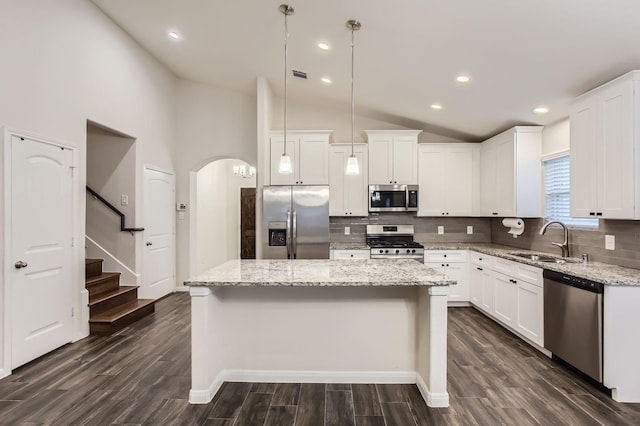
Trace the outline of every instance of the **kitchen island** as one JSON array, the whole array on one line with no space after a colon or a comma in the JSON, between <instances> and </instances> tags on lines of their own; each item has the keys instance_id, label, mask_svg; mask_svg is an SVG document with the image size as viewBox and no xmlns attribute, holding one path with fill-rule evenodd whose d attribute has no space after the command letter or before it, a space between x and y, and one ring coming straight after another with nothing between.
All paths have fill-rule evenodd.
<instances>
[{"instance_id":1,"label":"kitchen island","mask_svg":"<svg viewBox=\"0 0 640 426\"><path fill-rule=\"evenodd\" d=\"M446 407L449 403L447 388L447 297L452 280L414 260L380 260L231 260L185 282L190 287L192 336L192 386L189 399L191 403L209 403L224 381L271 382L377 383L415 383L429 407Z\"/></svg>"}]
</instances>

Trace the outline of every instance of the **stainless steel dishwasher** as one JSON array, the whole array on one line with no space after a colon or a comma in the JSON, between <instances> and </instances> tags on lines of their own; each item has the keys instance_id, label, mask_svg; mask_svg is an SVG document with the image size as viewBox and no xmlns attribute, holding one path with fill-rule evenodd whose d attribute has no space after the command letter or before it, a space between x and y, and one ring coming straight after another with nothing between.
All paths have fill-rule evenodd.
<instances>
[{"instance_id":1,"label":"stainless steel dishwasher","mask_svg":"<svg viewBox=\"0 0 640 426\"><path fill-rule=\"evenodd\" d=\"M544 270L544 347L550 351L559 358L601 383L603 379L603 329L602 325L604 288L603 284L553 271Z\"/></svg>"}]
</instances>

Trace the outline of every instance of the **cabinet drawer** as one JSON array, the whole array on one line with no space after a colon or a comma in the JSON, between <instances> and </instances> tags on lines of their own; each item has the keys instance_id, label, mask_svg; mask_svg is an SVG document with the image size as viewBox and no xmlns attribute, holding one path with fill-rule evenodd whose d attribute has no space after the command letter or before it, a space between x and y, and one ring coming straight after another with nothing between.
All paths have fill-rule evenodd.
<instances>
[{"instance_id":1,"label":"cabinet drawer","mask_svg":"<svg viewBox=\"0 0 640 426\"><path fill-rule=\"evenodd\" d=\"M333 255L332 259L336 260L353 259L370 259L370 250L333 250Z\"/></svg>"},{"instance_id":2,"label":"cabinet drawer","mask_svg":"<svg viewBox=\"0 0 640 426\"><path fill-rule=\"evenodd\" d=\"M425 258L425 262L467 262L467 250L427 250L424 254Z\"/></svg>"},{"instance_id":3,"label":"cabinet drawer","mask_svg":"<svg viewBox=\"0 0 640 426\"><path fill-rule=\"evenodd\" d=\"M496 258L494 261L493 269L498 272L508 275L512 276L516 276L516 269L519 263L509 260L500 258Z\"/></svg>"},{"instance_id":4,"label":"cabinet drawer","mask_svg":"<svg viewBox=\"0 0 640 426\"><path fill-rule=\"evenodd\" d=\"M473 251L470 252L471 261L473 264L482 266L488 268L493 268L493 262L495 258L492 256L485 254Z\"/></svg>"},{"instance_id":5,"label":"cabinet drawer","mask_svg":"<svg viewBox=\"0 0 640 426\"><path fill-rule=\"evenodd\" d=\"M519 280L525 281L529 283L538 287L543 287L543 270L540 268L524 264L517 264L514 276Z\"/></svg>"}]
</instances>

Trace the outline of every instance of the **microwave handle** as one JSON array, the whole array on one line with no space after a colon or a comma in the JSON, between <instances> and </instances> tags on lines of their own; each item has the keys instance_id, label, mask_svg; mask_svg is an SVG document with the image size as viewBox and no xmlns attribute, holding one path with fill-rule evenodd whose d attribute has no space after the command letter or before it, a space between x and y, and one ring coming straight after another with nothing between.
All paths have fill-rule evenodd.
<instances>
[{"instance_id":1,"label":"microwave handle","mask_svg":"<svg viewBox=\"0 0 640 426\"><path fill-rule=\"evenodd\" d=\"M405 185L405 209L408 209L409 207L410 198L409 193L409 186L407 185Z\"/></svg>"}]
</instances>

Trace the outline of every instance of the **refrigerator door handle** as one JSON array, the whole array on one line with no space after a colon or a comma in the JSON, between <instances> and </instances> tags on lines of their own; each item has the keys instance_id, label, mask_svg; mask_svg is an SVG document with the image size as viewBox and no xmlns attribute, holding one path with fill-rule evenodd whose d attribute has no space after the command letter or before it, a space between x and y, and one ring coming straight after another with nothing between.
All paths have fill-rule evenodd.
<instances>
[{"instance_id":1,"label":"refrigerator door handle","mask_svg":"<svg viewBox=\"0 0 640 426\"><path fill-rule=\"evenodd\" d=\"M286 229L286 239L285 241L287 249L287 259L291 259L292 249L292 245L291 240L292 242L291 233L291 210L287 210Z\"/></svg>"},{"instance_id":2,"label":"refrigerator door handle","mask_svg":"<svg viewBox=\"0 0 640 426\"><path fill-rule=\"evenodd\" d=\"M297 259L297 212L294 208L293 215L293 221L292 219L293 225L293 238L292 245L293 243L292 249L293 255L293 259Z\"/></svg>"}]
</instances>

